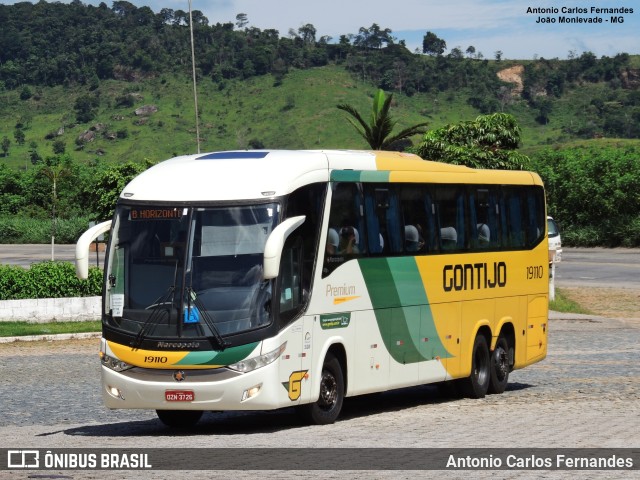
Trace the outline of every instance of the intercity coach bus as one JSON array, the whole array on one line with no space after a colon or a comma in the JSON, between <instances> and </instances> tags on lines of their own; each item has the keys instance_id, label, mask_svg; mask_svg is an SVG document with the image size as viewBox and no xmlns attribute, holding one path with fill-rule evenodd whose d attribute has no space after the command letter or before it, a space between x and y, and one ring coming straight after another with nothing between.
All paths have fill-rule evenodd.
<instances>
[{"instance_id":1,"label":"intercity coach bus","mask_svg":"<svg viewBox=\"0 0 640 480\"><path fill-rule=\"evenodd\" d=\"M99 234L111 230L105 262L100 355L103 399L108 408L153 409L167 426L188 426L197 422L204 411L274 409L295 406L315 425L335 422L346 397L429 383L452 385L458 394L474 398L505 391L510 372L546 358L547 346L548 296L548 250L545 198L542 180L532 172L483 170L426 161L414 155L379 151L255 151L218 152L177 157L157 164L131 181L121 192L113 219L91 228L77 241L77 276L87 277L89 243Z\"/></svg>"}]
</instances>

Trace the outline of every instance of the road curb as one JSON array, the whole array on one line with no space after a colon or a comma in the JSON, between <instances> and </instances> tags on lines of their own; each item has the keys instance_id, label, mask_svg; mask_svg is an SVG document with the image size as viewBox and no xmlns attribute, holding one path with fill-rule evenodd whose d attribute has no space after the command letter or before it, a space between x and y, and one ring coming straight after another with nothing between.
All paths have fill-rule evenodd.
<instances>
[{"instance_id":1,"label":"road curb","mask_svg":"<svg viewBox=\"0 0 640 480\"><path fill-rule=\"evenodd\" d=\"M84 333L56 334L46 335L33 335L9 337L0 337L0 344L18 342L47 341L58 341L84 339L101 338L101 332L86 332Z\"/></svg>"}]
</instances>

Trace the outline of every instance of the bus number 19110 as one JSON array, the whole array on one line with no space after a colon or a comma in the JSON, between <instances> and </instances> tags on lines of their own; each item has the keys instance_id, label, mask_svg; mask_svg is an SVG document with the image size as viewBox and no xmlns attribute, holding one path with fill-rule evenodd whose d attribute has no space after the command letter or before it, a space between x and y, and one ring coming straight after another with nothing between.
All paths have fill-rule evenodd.
<instances>
[{"instance_id":1,"label":"bus number 19110","mask_svg":"<svg viewBox=\"0 0 640 480\"><path fill-rule=\"evenodd\" d=\"M527 269L527 279L530 280L544 278L544 267L540 265L541 266L528 266Z\"/></svg>"}]
</instances>

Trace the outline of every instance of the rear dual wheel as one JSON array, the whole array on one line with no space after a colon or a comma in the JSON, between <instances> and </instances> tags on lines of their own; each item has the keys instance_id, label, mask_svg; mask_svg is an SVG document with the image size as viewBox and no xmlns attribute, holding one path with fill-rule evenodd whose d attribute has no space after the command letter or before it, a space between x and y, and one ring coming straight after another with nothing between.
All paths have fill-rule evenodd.
<instances>
[{"instance_id":1,"label":"rear dual wheel","mask_svg":"<svg viewBox=\"0 0 640 480\"><path fill-rule=\"evenodd\" d=\"M491 362L487 340L483 335L477 335L475 339L472 351L472 366L470 376L464 379L461 379L459 385L461 393L466 397L473 398L483 398L487 393L491 379Z\"/></svg>"},{"instance_id":2,"label":"rear dual wheel","mask_svg":"<svg viewBox=\"0 0 640 480\"><path fill-rule=\"evenodd\" d=\"M509 358L509 345L505 337L500 335L498 339L494 350L491 355L490 378L488 393L497 394L503 393L507 387L511 366Z\"/></svg>"}]
</instances>

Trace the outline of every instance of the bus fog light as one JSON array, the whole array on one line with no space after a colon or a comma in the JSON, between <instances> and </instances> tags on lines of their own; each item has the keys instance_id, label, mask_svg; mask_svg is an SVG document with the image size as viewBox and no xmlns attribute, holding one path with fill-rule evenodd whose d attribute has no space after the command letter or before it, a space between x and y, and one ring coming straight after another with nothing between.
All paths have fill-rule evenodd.
<instances>
[{"instance_id":1,"label":"bus fog light","mask_svg":"<svg viewBox=\"0 0 640 480\"><path fill-rule=\"evenodd\" d=\"M255 396L260 392L262 385L263 384L258 384L244 391L242 395L241 401L243 402Z\"/></svg>"},{"instance_id":2,"label":"bus fog light","mask_svg":"<svg viewBox=\"0 0 640 480\"><path fill-rule=\"evenodd\" d=\"M109 386L108 385L107 390L111 396L124 400L125 399L123 393L116 387Z\"/></svg>"}]
</instances>

